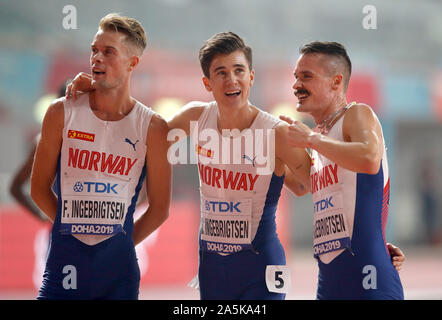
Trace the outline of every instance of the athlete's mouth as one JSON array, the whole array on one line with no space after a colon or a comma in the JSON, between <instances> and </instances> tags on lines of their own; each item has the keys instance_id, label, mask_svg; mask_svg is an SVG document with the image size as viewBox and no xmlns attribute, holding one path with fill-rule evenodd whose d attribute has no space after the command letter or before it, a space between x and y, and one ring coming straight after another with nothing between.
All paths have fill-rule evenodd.
<instances>
[{"instance_id":1,"label":"athlete's mouth","mask_svg":"<svg viewBox=\"0 0 442 320\"><path fill-rule=\"evenodd\" d=\"M92 68L92 73L95 75L103 75L105 74L105 70L104 72L101 68L97 67L93 67L95 68Z\"/></svg>"},{"instance_id":2,"label":"athlete's mouth","mask_svg":"<svg viewBox=\"0 0 442 320\"><path fill-rule=\"evenodd\" d=\"M310 96L310 94L307 90L303 89L299 89L301 90L295 90L294 95L295 93L295 95L298 99L300 101L304 100Z\"/></svg>"},{"instance_id":3,"label":"athlete's mouth","mask_svg":"<svg viewBox=\"0 0 442 320\"><path fill-rule=\"evenodd\" d=\"M241 91L239 90L235 91L233 91L225 92L225 95L228 96L237 96L241 94Z\"/></svg>"}]
</instances>

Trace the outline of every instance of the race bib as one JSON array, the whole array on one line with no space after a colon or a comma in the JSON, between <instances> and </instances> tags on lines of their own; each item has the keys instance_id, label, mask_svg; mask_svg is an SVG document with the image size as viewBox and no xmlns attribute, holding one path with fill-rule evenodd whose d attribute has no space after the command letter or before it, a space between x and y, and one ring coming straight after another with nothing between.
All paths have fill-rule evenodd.
<instances>
[{"instance_id":1,"label":"race bib","mask_svg":"<svg viewBox=\"0 0 442 320\"><path fill-rule=\"evenodd\" d=\"M61 220L60 233L65 234L109 235L112 235L122 231L125 218L129 204L128 183L124 181L107 179L102 179L98 180L92 179L70 178L64 178L62 185L62 197Z\"/></svg>"},{"instance_id":2,"label":"race bib","mask_svg":"<svg viewBox=\"0 0 442 320\"><path fill-rule=\"evenodd\" d=\"M266 284L267 288L270 292L281 293L288 293L291 286L291 279L290 268L285 265L266 265Z\"/></svg>"},{"instance_id":3,"label":"race bib","mask_svg":"<svg viewBox=\"0 0 442 320\"><path fill-rule=\"evenodd\" d=\"M227 254L234 253L252 248L251 241L251 225L252 199L224 200L217 198L207 198L202 196L201 215L201 227L200 238L202 250Z\"/></svg>"},{"instance_id":4,"label":"race bib","mask_svg":"<svg viewBox=\"0 0 442 320\"><path fill-rule=\"evenodd\" d=\"M349 228L344 211L343 199L342 192L338 191L333 192L319 193L314 195L314 224L313 228L314 242L314 257L317 258L322 254L351 247L351 242Z\"/></svg>"}]
</instances>

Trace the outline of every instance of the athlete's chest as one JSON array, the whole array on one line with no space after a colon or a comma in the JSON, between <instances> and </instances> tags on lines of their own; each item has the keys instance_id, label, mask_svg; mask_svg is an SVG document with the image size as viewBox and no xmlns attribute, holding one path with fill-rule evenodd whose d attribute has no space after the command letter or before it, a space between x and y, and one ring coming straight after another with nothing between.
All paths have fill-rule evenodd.
<instances>
[{"instance_id":1,"label":"athlete's chest","mask_svg":"<svg viewBox=\"0 0 442 320\"><path fill-rule=\"evenodd\" d=\"M90 172L103 173L123 177L129 177L133 175L139 175L139 170L143 167L146 151L145 140L137 130L135 126L131 126L129 121L119 122L113 122L95 121L95 119L82 119L82 121L70 121L65 124L63 135L62 156L61 156L63 168L77 171L77 173L86 172Z\"/></svg>"}]
</instances>

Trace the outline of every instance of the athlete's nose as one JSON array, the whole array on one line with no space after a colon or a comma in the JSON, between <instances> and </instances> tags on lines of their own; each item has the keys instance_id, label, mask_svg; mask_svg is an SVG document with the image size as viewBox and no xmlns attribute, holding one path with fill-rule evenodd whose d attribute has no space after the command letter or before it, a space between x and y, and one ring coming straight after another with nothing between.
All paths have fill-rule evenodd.
<instances>
[{"instance_id":1,"label":"athlete's nose","mask_svg":"<svg viewBox=\"0 0 442 320\"><path fill-rule=\"evenodd\" d=\"M92 66L93 65L97 63L102 63L103 61L103 54L99 51L95 52L92 52L91 54L91 58L90 58Z\"/></svg>"},{"instance_id":2,"label":"athlete's nose","mask_svg":"<svg viewBox=\"0 0 442 320\"><path fill-rule=\"evenodd\" d=\"M234 72L229 72L227 75L226 79L227 83L237 84L238 80L237 77Z\"/></svg>"},{"instance_id":3,"label":"athlete's nose","mask_svg":"<svg viewBox=\"0 0 442 320\"><path fill-rule=\"evenodd\" d=\"M302 85L298 77L297 79L295 76L295 80L294 83L292 87L295 91L296 90L300 88L301 88Z\"/></svg>"}]
</instances>

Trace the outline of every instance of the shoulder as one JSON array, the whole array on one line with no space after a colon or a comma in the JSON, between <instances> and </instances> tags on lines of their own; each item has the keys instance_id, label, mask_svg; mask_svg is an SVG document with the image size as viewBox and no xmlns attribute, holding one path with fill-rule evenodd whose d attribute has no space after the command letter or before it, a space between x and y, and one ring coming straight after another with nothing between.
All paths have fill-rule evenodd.
<instances>
[{"instance_id":1,"label":"shoulder","mask_svg":"<svg viewBox=\"0 0 442 320\"><path fill-rule=\"evenodd\" d=\"M54 120L56 122L63 121L64 119L64 108L65 98L63 97L64 98L59 98L54 100L49 106L46 112L44 120L44 123L47 123L49 121L53 124Z\"/></svg>"},{"instance_id":2,"label":"shoulder","mask_svg":"<svg viewBox=\"0 0 442 320\"><path fill-rule=\"evenodd\" d=\"M180 113L184 113L188 115L192 115L196 117L194 118L199 118L199 117L205 109L209 108L211 104L207 102L196 101L192 101L184 105L180 111Z\"/></svg>"},{"instance_id":3,"label":"shoulder","mask_svg":"<svg viewBox=\"0 0 442 320\"><path fill-rule=\"evenodd\" d=\"M257 117L259 117L262 119L263 125L267 127L276 128L282 121L278 118L268 112L255 107L258 111L258 113Z\"/></svg>"},{"instance_id":4,"label":"shoulder","mask_svg":"<svg viewBox=\"0 0 442 320\"><path fill-rule=\"evenodd\" d=\"M164 118L157 113L155 112L153 112L152 117L150 121L149 127L149 131L155 134L160 134L167 133L168 129L168 127L167 123Z\"/></svg>"},{"instance_id":5,"label":"shoulder","mask_svg":"<svg viewBox=\"0 0 442 320\"><path fill-rule=\"evenodd\" d=\"M180 128L188 131L190 121L198 121L205 110L206 110L213 104L205 102L197 101L192 101L183 106L168 122L169 128L171 129Z\"/></svg>"},{"instance_id":6,"label":"shoulder","mask_svg":"<svg viewBox=\"0 0 442 320\"><path fill-rule=\"evenodd\" d=\"M351 122L355 120L361 120L373 118L377 118L373 110L369 105L362 103L358 103L348 109L344 116L344 121L349 122Z\"/></svg>"},{"instance_id":7,"label":"shoulder","mask_svg":"<svg viewBox=\"0 0 442 320\"><path fill-rule=\"evenodd\" d=\"M155 113L152 116L147 133L146 143L148 150L155 150L155 153L147 152L148 156L156 155L158 157L166 152L169 145L167 138L169 129L166 121L159 114Z\"/></svg>"},{"instance_id":8,"label":"shoulder","mask_svg":"<svg viewBox=\"0 0 442 320\"><path fill-rule=\"evenodd\" d=\"M53 101L49 106L47 110L42 124L41 135L39 142L43 141L47 141L54 146L57 144L52 143L61 139L64 126L64 98L60 98Z\"/></svg>"},{"instance_id":9,"label":"shoulder","mask_svg":"<svg viewBox=\"0 0 442 320\"><path fill-rule=\"evenodd\" d=\"M354 135L358 135L364 132L381 132L381 125L379 120L377 116L371 107L366 104L360 103L353 106L345 113L342 126L342 132L345 139L350 139L348 138Z\"/></svg>"}]
</instances>

